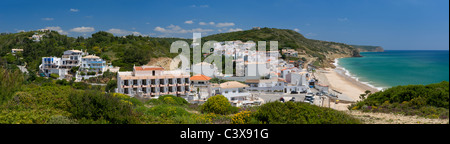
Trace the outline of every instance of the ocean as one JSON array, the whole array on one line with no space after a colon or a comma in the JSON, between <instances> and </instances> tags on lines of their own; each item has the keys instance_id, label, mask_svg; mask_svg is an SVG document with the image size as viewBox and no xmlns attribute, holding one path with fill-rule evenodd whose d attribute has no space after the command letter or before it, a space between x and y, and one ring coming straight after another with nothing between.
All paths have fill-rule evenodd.
<instances>
[{"instance_id":1,"label":"ocean","mask_svg":"<svg viewBox=\"0 0 450 144\"><path fill-rule=\"evenodd\" d=\"M444 81L449 81L449 50L443 51L435 50L436 51L427 50L387 50L384 52L363 52L360 54L364 57L346 58L337 59L335 65L345 73L361 82L376 88L379 89L384 89L400 85L416 85L420 84L425 85L433 83L438 83Z\"/></svg>"}]
</instances>

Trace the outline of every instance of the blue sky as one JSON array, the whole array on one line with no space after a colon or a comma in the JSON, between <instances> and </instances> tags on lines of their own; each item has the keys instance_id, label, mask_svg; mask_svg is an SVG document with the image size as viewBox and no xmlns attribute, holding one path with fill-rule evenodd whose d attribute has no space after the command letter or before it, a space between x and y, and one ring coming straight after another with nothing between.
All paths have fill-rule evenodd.
<instances>
[{"instance_id":1,"label":"blue sky","mask_svg":"<svg viewBox=\"0 0 450 144\"><path fill-rule=\"evenodd\" d=\"M175 37L192 38L192 32L202 32L202 36L230 31L247 30L255 26L296 30L308 38L352 44L382 46L386 49L397 50L409 49L432 50L449 50L449 0L276 0L151 0L129 0L125 1L107 0L97 0L93 1L81 0L43 0L39 1L23 0L2 0L0 6L0 32L12 32L10 33L48 28L73 37L80 36L89 36L96 31L108 31L118 36L131 34L142 35L148 35L154 37Z\"/></svg>"}]
</instances>

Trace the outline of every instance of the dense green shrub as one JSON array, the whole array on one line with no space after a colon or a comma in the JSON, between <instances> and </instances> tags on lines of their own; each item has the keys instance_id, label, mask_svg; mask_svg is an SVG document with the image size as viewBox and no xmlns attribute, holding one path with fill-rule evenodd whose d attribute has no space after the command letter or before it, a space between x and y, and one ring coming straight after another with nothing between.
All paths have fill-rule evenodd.
<instances>
[{"instance_id":1,"label":"dense green shrub","mask_svg":"<svg viewBox=\"0 0 450 144\"><path fill-rule=\"evenodd\" d=\"M49 121L48 120L47 124L78 124L78 122L77 121L64 116L54 116L52 117L51 117Z\"/></svg>"},{"instance_id":2,"label":"dense green shrub","mask_svg":"<svg viewBox=\"0 0 450 144\"><path fill-rule=\"evenodd\" d=\"M68 104L67 99L68 94L72 91L72 88L65 86L39 86L32 84L31 85L25 86L22 91L16 93L12 99L0 106L0 123L17 124L45 124L50 120L52 116L58 115L63 116L67 116L71 115L63 109L66 109Z\"/></svg>"},{"instance_id":3,"label":"dense green shrub","mask_svg":"<svg viewBox=\"0 0 450 144\"><path fill-rule=\"evenodd\" d=\"M201 111L204 113L209 113L222 114L222 115L235 113L239 111L240 110L236 107L231 106L227 98L222 95L217 95L209 98L208 99L201 107Z\"/></svg>"},{"instance_id":4,"label":"dense green shrub","mask_svg":"<svg viewBox=\"0 0 450 144\"><path fill-rule=\"evenodd\" d=\"M13 94L17 91L21 89L23 82L24 78L20 71L18 70L10 70L4 69L0 67L0 104L12 98Z\"/></svg>"},{"instance_id":5,"label":"dense green shrub","mask_svg":"<svg viewBox=\"0 0 450 144\"><path fill-rule=\"evenodd\" d=\"M384 91L379 92L369 95L366 99L355 104L349 106L349 109L355 110L359 110L376 112L380 112L391 113L389 112L399 113L407 115L417 115L427 117L433 117L448 118L449 100L449 82L444 81L440 83L432 84L424 86L425 85L415 85L401 86L393 87Z\"/></svg>"},{"instance_id":6,"label":"dense green shrub","mask_svg":"<svg viewBox=\"0 0 450 144\"><path fill-rule=\"evenodd\" d=\"M83 118L95 120L104 119L112 123L117 124L125 124L138 123L137 115L133 109L133 105L127 102L121 101L121 99L113 96L109 94L104 94L100 92L96 91L86 91L83 93L75 92L69 95L70 106L68 107L68 111L73 114L73 118L79 119Z\"/></svg>"},{"instance_id":7,"label":"dense green shrub","mask_svg":"<svg viewBox=\"0 0 450 144\"><path fill-rule=\"evenodd\" d=\"M158 101L159 99L162 103L174 105L187 105L188 103L184 98L178 97L171 95L165 95L163 96L159 96Z\"/></svg>"},{"instance_id":8,"label":"dense green shrub","mask_svg":"<svg viewBox=\"0 0 450 144\"><path fill-rule=\"evenodd\" d=\"M284 103L278 102L272 102L262 105L253 115L256 119L262 123L267 124L357 124L361 122L359 120L348 115L343 112L327 108L319 107L317 106L299 102L288 102Z\"/></svg>"},{"instance_id":9,"label":"dense green shrub","mask_svg":"<svg viewBox=\"0 0 450 144\"><path fill-rule=\"evenodd\" d=\"M52 73L51 72L50 77L54 79L58 79L59 77L59 75L54 73Z\"/></svg>"}]
</instances>

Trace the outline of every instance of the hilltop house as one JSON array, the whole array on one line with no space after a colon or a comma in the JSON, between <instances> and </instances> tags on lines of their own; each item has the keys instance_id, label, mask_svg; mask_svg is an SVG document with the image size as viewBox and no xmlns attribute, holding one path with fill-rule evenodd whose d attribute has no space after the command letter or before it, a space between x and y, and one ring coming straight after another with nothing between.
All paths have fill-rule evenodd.
<instances>
[{"instance_id":1,"label":"hilltop house","mask_svg":"<svg viewBox=\"0 0 450 144\"><path fill-rule=\"evenodd\" d=\"M43 57L42 59L42 63L39 67L40 71L40 75L42 76L49 77L53 72L53 74L57 74L59 77L60 78L64 78L67 73L67 69L61 69L60 67L62 64L62 62L61 58L55 57Z\"/></svg>"},{"instance_id":2,"label":"hilltop house","mask_svg":"<svg viewBox=\"0 0 450 144\"><path fill-rule=\"evenodd\" d=\"M99 57L94 55L87 55L89 56L82 57L81 60L81 69L90 72L96 72L98 73L106 71L107 66L106 65L106 61L105 61Z\"/></svg>"},{"instance_id":3,"label":"hilltop house","mask_svg":"<svg viewBox=\"0 0 450 144\"><path fill-rule=\"evenodd\" d=\"M190 79L189 75L184 72L180 71L164 71L164 68L160 67L150 66L145 66L137 67L133 66L133 71L125 72L118 72L117 77L117 87L116 92L128 95L133 97L152 98L157 98L162 95L172 95L176 96L187 95L190 90Z\"/></svg>"},{"instance_id":4,"label":"hilltop house","mask_svg":"<svg viewBox=\"0 0 450 144\"><path fill-rule=\"evenodd\" d=\"M41 76L45 76L49 77L52 73L59 75L59 79L68 78L70 78L70 75L68 75L68 71L69 72L71 68L76 67L81 65L81 57L86 54L79 50L68 50L63 53L62 58L54 57L42 57L42 63L39 67L40 73Z\"/></svg>"}]
</instances>

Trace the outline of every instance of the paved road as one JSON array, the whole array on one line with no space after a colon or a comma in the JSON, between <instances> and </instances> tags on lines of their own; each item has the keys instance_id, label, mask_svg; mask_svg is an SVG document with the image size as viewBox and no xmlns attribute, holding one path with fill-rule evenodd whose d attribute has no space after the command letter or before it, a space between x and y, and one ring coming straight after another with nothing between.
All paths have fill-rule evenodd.
<instances>
[{"instance_id":1,"label":"paved road","mask_svg":"<svg viewBox=\"0 0 450 144\"><path fill-rule=\"evenodd\" d=\"M306 94L270 94L260 93L262 94L256 93L252 93L254 94L258 94L260 98L262 98L265 102L266 103L275 101L279 101L280 98L283 97L285 101L286 102L290 100L293 96L295 98L295 102L303 102ZM314 96L314 104L317 105L322 105L322 101L319 96ZM310 90L314 93L318 92L316 91L318 90L312 89Z\"/></svg>"}]
</instances>

